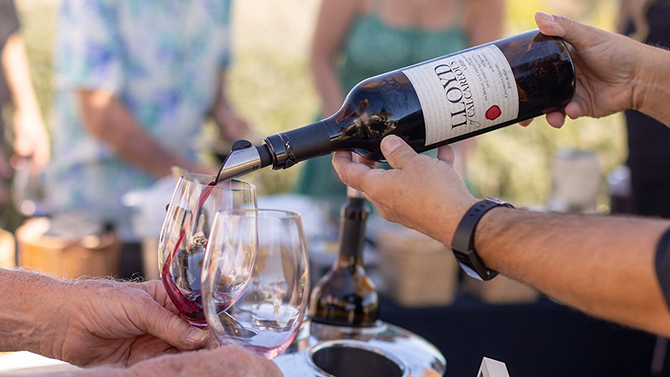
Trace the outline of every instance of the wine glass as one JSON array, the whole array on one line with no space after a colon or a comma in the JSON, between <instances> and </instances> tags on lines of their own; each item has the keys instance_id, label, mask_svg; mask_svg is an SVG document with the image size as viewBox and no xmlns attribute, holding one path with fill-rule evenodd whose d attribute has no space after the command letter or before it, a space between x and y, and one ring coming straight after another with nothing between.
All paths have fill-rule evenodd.
<instances>
[{"instance_id":1,"label":"wine glass","mask_svg":"<svg viewBox=\"0 0 670 377\"><path fill-rule=\"evenodd\" d=\"M180 177L167 210L159 240L159 269L161 278L168 295L184 319L195 326L205 328L207 325L202 308L200 287L201 281L200 276L208 238L215 215L220 210L233 209L256 208L255 186L240 180L231 180L214 184L214 176L191 174L185 174ZM220 302L222 311L230 300L222 300L230 292L222 292Z\"/></svg>"},{"instance_id":2,"label":"wine glass","mask_svg":"<svg viewBox=\"0 0 670 377\"><path fill-rule=\"evenodd\" d=\"M294 339L303 321L309 296L309 266L301 220L298 214L284 211L259 209L255 210L236 210L219 212L214 221L206 253L202 276L202 290L205 315L212 332L220 343L241 346L271 359L285 350ZM225 286L238 288L231 295L234 303L224 311L219 310L216 294Z\"/></svg>"}]
</instances>

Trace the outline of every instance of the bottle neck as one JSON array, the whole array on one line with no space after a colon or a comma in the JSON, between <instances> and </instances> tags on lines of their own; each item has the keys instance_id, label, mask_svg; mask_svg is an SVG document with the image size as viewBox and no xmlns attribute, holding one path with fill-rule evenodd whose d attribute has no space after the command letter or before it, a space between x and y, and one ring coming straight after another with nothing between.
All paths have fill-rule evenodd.
<instances>
[{"instance_id":1,"label":"bottle neck","mask_svg":"<svg viewBox=\"0 0 670 377\"><path fill-rule=\"evenodd\" d=\"M331 138L328 125L329 119L326 119L307 125L303 127L269 136L263 141L272 156L272 164L274 170L286 169L291 167L301 161L329 154L332 152Z\"/></svg>"},{"instance_id":2,"label":"bottle neck","mask_svg":"<svg viewBox=\"0 0 670 377\"><path fill-rule=\"evenodd\" d=\"M366 222L370 212L365 204L365 200L361 197L355 197L349 196L346 203L342 208L341 212L340 229L338 258L334 267L339 268L343 268L363 266L363 252L365 241L365 234Z\"/></svg>"}]
</instances>

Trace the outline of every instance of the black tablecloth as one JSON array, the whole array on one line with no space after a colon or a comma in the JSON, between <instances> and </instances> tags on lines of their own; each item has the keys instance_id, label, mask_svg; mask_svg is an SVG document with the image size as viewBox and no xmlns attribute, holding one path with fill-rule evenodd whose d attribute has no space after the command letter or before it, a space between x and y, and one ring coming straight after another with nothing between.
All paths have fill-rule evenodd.
<instances>
[{"instance_id":1,"label":"black tablecloth","mask_svg":"<svg viewBox=\"0 0 670 377\"><path fill-rule=\"evenodd\" d=\"M447 377L475 377L483 356L505 362L512 377L585 377L652 376L651 369L652 354L657 340L655 336L592 318L574 310L545 299L529 305L494 306L485 304L470 296L460 296L452 306L421 309L411 309L400 306L387 299L382 298L381 309L381 319L412 331L436 345L447 359ZM659 376L670 376L670 371L666 371Z\"/></svg>"}]
</instances>

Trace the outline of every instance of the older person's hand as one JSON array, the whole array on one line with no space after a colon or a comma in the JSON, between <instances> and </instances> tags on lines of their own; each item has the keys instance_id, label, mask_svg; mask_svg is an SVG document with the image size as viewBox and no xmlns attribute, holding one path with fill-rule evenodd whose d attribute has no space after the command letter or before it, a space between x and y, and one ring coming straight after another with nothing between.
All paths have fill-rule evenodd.
<instances>
[{"instance_id":1,"label":"older person's hand","mask_svg":"<svg viewBox=\"0 0 670 377\"><path fill-rule=\"evenodd\" d=\"M381 146L383 154L394 170L375 169L371 163L358 163L353 161L351 152L337 151L333 157L333 164L341 180L347 185L362 192L387 220L396 222L430 236L450 245L455 229L463 215L476 201L468 191L465 185L453 168L454 156L452 149L447 146L440 148L437 159L418 154L400 138L392 134L383 139Z\"/></svg>"},{"instance_id":2,"label":"older person's hand","mask_svg":"<svg viewBox=\"0 0 670 377\"><path fill-rule=\"evenodd\" d=\"M191 352L161 357L139 363L127 370L122 376L135 377L195 376L204 377L210 376L215 377L281 377L282 374L274 363L242 349L228 346L224 346L216 349Z\"/></svg>"},{"instance_id":3,"label":"older person's hand","mask_svg":"<svg viewBox=\"0 0 670 377\"><path fill-rule=\"evenodd\" d=\"M165 354L170 354L185 350L192 350L204 347L209 339L209 332L195 328L179 317L159 280L143 283L128 283L100 280L86 280L68 285L64 296L67 300L55 314L49 339L52 343L52 356L79 366L103 364L130 365L146 359Z\"/></svg>"},{"instance_id":4,"label":"older person's hand","mask_svg":"<svg viewBox=\"0 0 670 377\"><path fill-rule=\"evenodd\" d=\"M576 76L576 89L574 97L564 110L547 114L546 118L549 124L555 127L561 127L565 120L566 115L573 119L585 116L598 118L629 109L641 109L644 99L646 76L651 73L644 70L644 59L651 59L645 52L648 47L624 36L581 24L561 16L555 16L540 12L534 17L541 32L547 35L563 38L569 45L575 66Z\"/></svg>"}]
</instances>

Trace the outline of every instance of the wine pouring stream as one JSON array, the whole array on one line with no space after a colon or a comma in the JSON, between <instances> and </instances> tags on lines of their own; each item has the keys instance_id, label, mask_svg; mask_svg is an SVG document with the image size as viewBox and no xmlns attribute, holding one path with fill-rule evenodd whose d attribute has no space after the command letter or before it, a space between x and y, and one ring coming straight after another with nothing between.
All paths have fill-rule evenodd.
<instances>
[{"instance_id":1,"label":"wine pouring stream","mask_svg":"<svg viewBox=\"0 0 670 377\"><path fill-rule=\"evenodd\" d=\"M168 295L183 317L193 325L199 327L207 327L203 311L202 296L200 290L200 274L211 226L215 213L220 209L256 208L255 195L255 187L245 182L237 180L229 180L217 183L215 177L198 175L180 171L180 177L167 210L159 241L159 260L162 264L160 271L161 279ZM241 287L232 282L225 290L217 292L216 303L219 311L222 311L234 303L241 292Z\"/></svg>"}]
</instances>

